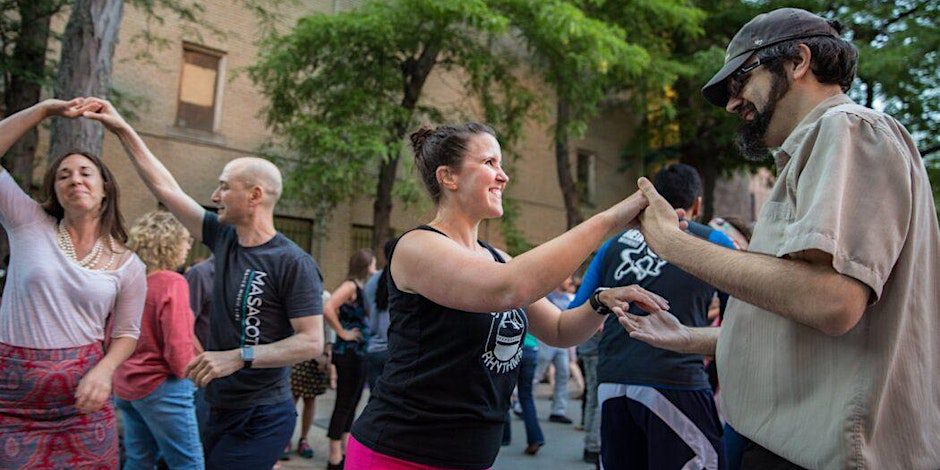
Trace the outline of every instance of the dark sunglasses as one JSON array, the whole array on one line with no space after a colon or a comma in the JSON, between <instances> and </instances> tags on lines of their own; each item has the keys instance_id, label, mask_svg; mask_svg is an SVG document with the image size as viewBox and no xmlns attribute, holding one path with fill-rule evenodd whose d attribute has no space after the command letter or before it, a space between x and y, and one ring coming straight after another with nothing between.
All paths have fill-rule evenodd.
<instances>
[{"instance_id":1,"label":"dark sunglasses","mask_svg":"<svg viewBox=\"0 0 940 470\"><path fill-rule=\"evenodd\" d=\"M762 65L766 65L776 59L774 57L762 58L758 57L756 61L750 64L742 66L729 77L727 86L728 88L729 98L737 97L741 92L746 82L747 75Z\"/></svg>"}]
</instances>

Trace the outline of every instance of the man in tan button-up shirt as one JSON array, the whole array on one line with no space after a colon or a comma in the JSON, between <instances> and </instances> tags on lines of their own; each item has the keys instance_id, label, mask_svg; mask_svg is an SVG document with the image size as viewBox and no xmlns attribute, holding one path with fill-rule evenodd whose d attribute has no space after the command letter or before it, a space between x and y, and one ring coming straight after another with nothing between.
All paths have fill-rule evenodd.
<instances>
[{"instance_id":1,"label":"man in tan button-up shirt","mask_svg":"<svg viewBox=\"0 0 940 470\"><path fill-rule=\"evenodd\" d=\"M857 105L844 94L854 78L857 51L840 37L841 26L799 9L781 9L757 17L740 30L729 46L725 65L702 91L708 100L743 118L737 141L745 156L757 157L772 149L779 176L757 222L749 252L732 251L697 239L676 229L676 215L644 178L639 183L651 204L640 221L648 243L663 258L733 296L722 328L694 329L675 324L667 315L636 317L620 312L621 322L634 337L662 347L688 352L709 353L717 351L723 410L732 426L751 441L742 456L744 468L863 468L940 469L940 234L932 194L923 162L909 133L891 116Z\"/></svg>"}]
</instances>

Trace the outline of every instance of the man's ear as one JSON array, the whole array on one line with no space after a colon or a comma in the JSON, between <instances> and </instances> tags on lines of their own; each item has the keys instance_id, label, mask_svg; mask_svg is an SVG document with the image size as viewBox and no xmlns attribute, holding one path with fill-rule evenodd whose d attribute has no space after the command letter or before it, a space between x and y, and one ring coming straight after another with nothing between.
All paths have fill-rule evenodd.
<instances>
[{"instance_id":1,"label":"man's ear","mask_svg":"<svg viewBox=\"0 0 940 470\"><path fill-rule=\"evenodd\" d=\"M691 220L697 220L702 213L703 209L703 197L699 195L694 201L692 205L687 212L687 218Z\"/></svg>"},{"instance_id":2,"label":"man's ear","mask_svg":"<svg viewBox=\"0 0 940 470\"><path fill-rule=\"evenodd\" d=\"M801 43L799 46L799 58L794 60L792 64L792 73L793 79L800 79L806 77L811 71L811 62L812 54L807 45Z\"/></svg>"},{"instance_id":3,"label":"man's ear","mask_svg":"<svg viewBox=\"0 0 940 470\"><path fill-rule=\"evenodd\" d=\"M256 185L249 190L249 202L248 200L250 206L257 206L261 205L264 200L265 195L263 190L260 186Z\"/></svg>"}]
</instances>

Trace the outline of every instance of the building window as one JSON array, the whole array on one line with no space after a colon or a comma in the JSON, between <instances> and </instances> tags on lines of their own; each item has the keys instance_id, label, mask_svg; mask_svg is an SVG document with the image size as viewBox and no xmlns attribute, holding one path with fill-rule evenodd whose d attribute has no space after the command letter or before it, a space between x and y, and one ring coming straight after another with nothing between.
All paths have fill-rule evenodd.
<instances>
[{"instance_id":1,"label":"building window","mask_svg":"<svg viewBox=\"0 0 940 470\"><path fill-rule=\"evenodd\" d=\"M193 44L183 43L183 64L180 77L177 118L175 123L178 127L209 132L214 132L218 125L219 109L220 105L224 55L220 52L201 47Z\"/></svg>"},{"instance_id":2,"label":"building window","mask_svg":"<svg viewBox=\"0 0 940 470\"><path fill-rule=\"evenodd\" d=\"M351 247L350 256L360 249L371 249L372 243L373 227L368 225L361 225L353 224L351 228Z\"/></svg>"},{"instance_id":3,"label":"building window","mask_svg":"<svg viewBox=\"0 0 940 470\"><path fill-rule=\"evenodd\" d=\"M580 149L577 154L576 170L577 172L577 186L580 202L587 205L593 205L595 199L596 189L596 159L594 153Z\"/></svg>"},{"instance_id":4,"label":"building window","mask_svg":"<svg viewBox=\"0 0 940 470\"><path fill-rule=\"evenodd\" d=\"M301 218L284 216L275 216L274 219L275 228L299 246L303 250L308 253L311 253L311 249L313 245L314 231L314 225L313 220Z\"/></svg>"}]
</instances>

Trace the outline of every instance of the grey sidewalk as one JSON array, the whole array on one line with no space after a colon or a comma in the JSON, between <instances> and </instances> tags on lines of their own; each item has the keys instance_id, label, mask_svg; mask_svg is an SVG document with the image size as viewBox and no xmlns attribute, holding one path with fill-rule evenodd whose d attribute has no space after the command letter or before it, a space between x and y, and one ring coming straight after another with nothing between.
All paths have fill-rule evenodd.
<instances>
[{"instance_id":1,"label":"grey sidewalk","mask_svg":"<svg viewBox=\"0 0 940 470\"><path fill-rule=\"evenodd\" d=\"M513 415L512 428L512 444L501 449L493 468L495 470L515 470L519 469L546 470L587 470L595 467L581 461L583 449L584 433L576 430L574 425L568 425L549 422L550 402L549 397L551 392L547 385L539 384L535 391L537 408L546 443L536 456L529 456L522 453L527 441L523 421ZM330 390L325 394L317 398L315 421L307 439L316 452L313 460L304 459L292 452L290 461L282 462L282 470L325 469L328 450L326 431L335 396L334 391ZM568 406L568 415L576 424L580 422L580 401L571 399ZM299 415L298 427L291 442L292 446L296 446L299 430ZM298 413L303 408L298 405Z\"/></svg>"}]
</instances>

